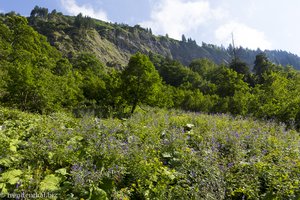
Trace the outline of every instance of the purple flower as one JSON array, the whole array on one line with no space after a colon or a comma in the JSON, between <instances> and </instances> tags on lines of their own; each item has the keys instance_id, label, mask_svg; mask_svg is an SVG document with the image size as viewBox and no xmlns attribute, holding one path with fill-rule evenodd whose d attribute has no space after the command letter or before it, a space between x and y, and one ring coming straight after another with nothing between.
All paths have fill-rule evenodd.
<instances>
[{"instance_id":1,"label":"purple flower","mask_svg":"<svg viewBox=\"0 0 300 200\"><path fill-rule=\"evenodd\" d=\"M213 152L217 149L213 146L212 145L211 149Z\"/></svg>"},{"instance_id":2,"label":"purple flower","mask_svg":"<svg viewBox=\"0 0 300 200\"><path fill-rule=\"evenodd\" d=\"M228 169L229 168L233 167L234 164L232 163L228 163L227 167L228 165Z\"/></svg>"},{"instance_id":3,"label":"purple flower","mask_svg":"<svg viewBox=\"0 0 300 200\"><path fill-rule=\"evenodd\" d=\"M263 149L262 154L265 155L269 152L265 149Z\"/></svg>"},{"instance_id":4,"label":"purple flower","mask_svg":"<svg viewBox=\"0 0 300 200\"><path fill-rule=\"evenodd\" d=\"M82 167L80 165L76 164L71 167L72 171L81 171L82 169Z\"/></svg>"},{"instance_id":5,"label":"purple flower","mask_svg":"<svg viewBox=\"0 0 300 200\"><path fill-rule=\"evenodd\" d=\"M212 136L211 142L214 143L215 142L215 138L213 137Z\"/></svg>"},{"instance_id":6,"label":"purple flower","mask_svg":"<svg viewBox=\"0 0 300 200\"><path fill-rule=\"evenodd\" d=\"M221 164L220 163L219 168L221 171L224 171L224 166Z\"/></svg>"},{"instance_id":7,"label":"purple flower","mask_svg":"<svg viewBox=\"0 0 300 200\"><path fill-rule=\"evenodd\" d=\"M190 174L191 177L195 178L196 177L196 173L193 171L191 171Z\"/></svg>"},{"instance_id":8,"label":"purple flower","mask_svg":"<svg viewBox=\"0 0 300 200\"><path fill-rule=\"evenodd\" d=\"M70 150L74 149L73 148L72 144L71 146L70 144L67 148Z\"/></svg>"},{"instance_id":9,"label":"purple flower","mask_svg":"<svg viewBox=\"0 0 300 200\"><path fill-rule=\"evenodd\" d=\"M45 141L46 143L50 143L52 141L50 139L46 139Z\"/></svg>"},{"instance_id":10,"label":"purple flower","mask_svg":"<svg viewBox=\"0 0 300 200\"><path fill-rule=\"evenodd\" d=\"M17 189L22 185L21 181L19 181L16 183L16 187Z\"/></svg>"},{"instance_id":11,"label":"purple flower","mask_svg":"<svg viewBox=\"0 0 300 200\"><path fill-rule=\"evenodd\" d=\"M238 132L236 132L235 135L236 138L239 138L240 137Z\"/></svg>"}]
</instances>

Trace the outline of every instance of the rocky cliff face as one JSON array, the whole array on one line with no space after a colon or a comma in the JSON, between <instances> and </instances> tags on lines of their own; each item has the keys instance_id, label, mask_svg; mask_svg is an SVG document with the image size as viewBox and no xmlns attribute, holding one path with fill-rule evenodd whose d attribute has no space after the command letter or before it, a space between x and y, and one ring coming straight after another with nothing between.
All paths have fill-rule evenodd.
<instances>
[{"instance_id":1,"label":"rocky cliff face","mask_svg":"<svg viewBox=\"0 0 300 200\"><path fill-rule=\"evenodd\" d=\"M193 59L200 58L207 58L218 64L222 63L226 64L230 62L232 58L231 54L232 50L230 47L226 49L218 46L204 43L200 46L191 39L184 41L180 41L169 38L166 36L156 36L151 33L151 29L145 29L137 25L133 27L122 24L114 24L92 19L90 19L92 25L86 26L82 25L78 26L76 22L76 17L65 16L60 13L50 13L47 18L42 18L37 16L29 18L30 25L34 27L38 32L46 36L52 45L61 51L66 56L72 56L73 53L85 51L93 53L104 63L110 66L122 66L126 65L131 55L138 51L143 53L147 53L151 52L157 54L177 60L186 65L188 65ZM264 51L270 60L277 64L286 65L293 65L295 68L300 69L300 58L296 55L283 51ZM257 54L263 52L260 50L252 50L241 48L237 48L237 54L240 59L247 63L251 67Z\"/></svg>"}]
</instances>

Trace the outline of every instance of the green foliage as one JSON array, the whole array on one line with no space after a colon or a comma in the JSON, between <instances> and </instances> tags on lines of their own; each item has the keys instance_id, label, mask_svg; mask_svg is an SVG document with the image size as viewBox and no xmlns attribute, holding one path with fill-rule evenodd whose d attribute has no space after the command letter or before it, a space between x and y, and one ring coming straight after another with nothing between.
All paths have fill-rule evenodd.
<instances>
[{"instance_id":1,"label":"green foliage","mask_svg":"<svg viewBox=\"0 0 300 200\"><path fill-rule=\"evenodd\" d=\"M256 75L260 76L265 72L267 72L270 67L268 66L271 64L268 60L268 59L265 54L258 54L256 57L256 59L254 63L255 64L253 70L254 71Z\"/></svg>"},{"instance_id":2,"label":"green foliage","mask_svg":"<svg viewBox=\"0 0 300 200\"><path fill-rule=\"evenodd\" d=\"M237 60L233 59L229 66L229 68L233 69L235 71L240 74L247 75L251 74L250 73L250 70L246 63L239 60Z\"/></svg>"},{"instance_id":3,"label":"green foliage","mask_svg":"<svg viewBox=\"0 0 300 200\"><path fill-rule=\"evenodd\" d=\"M8 171L4 173L2 173L1 178L1 182L4 183L10 183L8 184L13 185L17 183L19 179L19 177L22 173L22 171L20 170L10 170L12 171Z\"/></svg>"},{"instance_id":4,"label":"green foliage","mask_svg":"<svg viewBox=\"0 0 300 200\"><path fill-rule=\"evenodd\" d=\"M52 174L48 175L40 182L40 190L44 192L45 191L55 191L59 189L60 178Z\"/></svg>"},{"instance_id":5,"label":"green foliage","mask_svg":"<svg viewBox=\"0 0 300 200\"><path fill-rule=\"evenodd\" d=\"M75 56L72 60L73 67L77 70L80 75L81 83L81 87L84 95L86 99L90 100L94 100L98 102L98 104L101 99L101 95L103 90L105 90L105 83L103 80L106 75L106 72L102 63L100 63L96 57L94 55L86 53L82 53L80 54Z\"/></svg>"},{"instance_id":6,"label":"green foliage","mask_svg":"<svg viewBox=\"0 0 300 200\"><path fill-rule=\"evenodd\" d=\"M87 16L82 17L84 16L81 13L79 14L75 17L74 24L77 28L89 29L94 27L94 23L93 19Z\"/></svg>"},{"instance_id":7,"label":"green foliage","mask_svg":"<svg viewBox=\"0 0 300 200\"><path fill-rule=\"evenodd\" d=\"M257 54L252 74L244 62L233 60L228 66L222 65L218 66L208 59L193 60L187 67L179 62L154 53L149 53L149 57L141 53L132 55L128 64L124 69L117 61L104 60L108 67L103 64L96 55L86 52L81 52L81 46L72 46L67 58L49 44L46 38L29 26L26 18L12 13L0 16L0 105L26 111L48 115L35 115L0 107L0 193L7 195L14 192L54 192L60 195L58 199L249 199L296 199L300 197L299 184L299 133L294 130L300 128L300 73L289 66L285 68L270 62L265 54ZM104 43L116 35L115 46L124 38L141 38L170 46L172 52L165 55L170 58L174 50L183 45L186 55L189 48L204 51L208 55L214 51L223 52L220 47L204 44L200 50L192 39L178 43L170 38L156 38L140 26L116 25L94 20L80 15L74 18L66 17L54 11L49 14L47 9L37 7L31 12L30 23L57 39L51 40L93 42L95 38ZM250 119L235 118L223 115L205 115L198 112L213 113L227 113L233 115L273 121L280 124L264 123ZM143 48L145 53L152 49L142 45L128 51L135 52L136 48ZM173 108L197 112L198 114L169 110ZM154 107L166 107L168 111L145 107L146 105ZM97 30L103 34L101 39L93 28L95 24ZM78 119L68 116L72 111ZM87 113L101 118L86 117ZM237 54L243 55L241 49L237 49ZM115 45L107 48L114 52ZM128 48L133 44L125 43ZM69 44L63 42L55 45ZM63 32L70 35L66 38ZM221 55L218 59L224 60Z\"/></svg>"},{"instance_id":8,"label":"green foliage","mask_svg":"<svg viewBox=\"0 0 300 200\"><path fill-rule=\"evenodd\" d=\"M192 86L193 87L198 87L200 84L201 78L198 74L194 72L177 61L174 61L166 59L167 60L163 60L161 64L157 65L156 66L157 69L160 75L167 84L177 87L181 86L188 87Z\"/></svg>"},{"instance_id":9,"label":"green foliage","mask_svg":"<svg viewBox=\"0 0 300 200\"><path fill-rule=\"evenodd\" d=\"M174 107L179 108L186 110L193 111L209 112L213 110L213 107L216 102L214 101L216 100L214 95L204 95L200 90L196 90L176 89L172 89L174 90L172 94L171 94L173 97Z\"/></svg>"},{"instance_id":10,"label":"green foliage","mask_svg":"<svg viewBox=\"0 0 300 200\"><path fill-rule=\"evenodd\" d=\"M160 91L162 83L158 73L153 65L147 56L140 53L136 53L138 54L133 55L130 60L128 66L124 70L122 74L122 87L124 90L125 100L132 106L131 113L133 113L137 105L141 104L141 103L150 105L155 102L156 98Z\"/></svg>"},{"instance_id":11,"label":"green foliage","mask_svg":"<svg viewBox=\"0 0 300 200\"><path fill-rule=\"evenodd\" d=\"M7 27L6 33L8 36L1 39L7 46L3 49L7 49L1 70L6 75L3 79L2 90L3 91L1 96L3 104L29 111L44 113L59 109L63 105L68 104L68 107L73 107L76 103L76 97L78 92L76 84L70 84L72 79L70 76L71 71L68 61L62 59L60 53L49 44L44 37L40 35L29 26L28 27L26 18L14 15L8 16L1 22L2 26ZM67 82L71 85L66 85Z\"/></svg>"},{"instance_id":12,"label":"green foliage","mask_svg":"<svg viewBox=\"0 0 300 200\"><path fill-rule=\"evenodd\" d=\"M284 126L250 119L235 118L225 115L211 115L192 113L187 113L177 110L165 110L151 109L146 113L142 111L136 112L129 118L125 120L111 119L102 119L86 116L80 119L76 119L62 113L56 113L49 116L25 113L15 110L0 108L0 120L1 124L0 137L1 146L0 173L0 191L4 196L13 193L19 194L23 192L28 194L47 192L55 194L58 199L184 199L275 199L296 199L300 196L299 183L299 165L300 161L298 144L300 140L299 133L295 131L287 131Z\"/></svg>"},{"instance_id":13,"label":"green foliage","mask_svg":"<svg viewBox=\"0 0 300 200\"><path fill-rule=\"evenodd\" d=\"M276 72L283 71L283 68L274 64L269 61L265 54L258 54L254 63L255 64L253 70L256 75L257 75L258 79L258 83L264 83L265 80L264 79L265 74L269 74L272 72Z\"/></svg>"},{"instance_id":14,"label":"green foliage","mask_svg":"<svg viewBox=\"0 0 300 200\"><path fill-rule=\"evenodd\" d=\"M70 73L71 73L72 66L68 59L64 58L61 59L60 59L56 62L56 66L52 69L52 73L55 75L62 76L66 76Z\"/></svg>"},{"instance_id":15,"label":"green foliage","mask_svg":"<svg viewBox=\"0 0 300 200\"><path fill-rule=\"evenodd\" d=\"M236 115L249 116L254 116L259 118L270 119L285 123L290 127L299 126L297 115L299 108L298 104L299 88L299 72L289 67L283 70L281 66L277 66L269 62L264 55L258 55L256 65L259 74L251 74L245 63L238 60L232 62L230 66L218 66L205 59L194 60L189 66L190 70L177 62L150 53L150 57L165 82L174 87L169 87L173 91L169 95L169 101L172 101L175 108L180 108L185 110L215 113L230 113Z\"/></svg>"},{"instance_id":16,"label":"green foliage","mask_svg":"<svg viewBox=\"0 0 300 200\"><path fill-rule=\"evenodd\" d=\"M47 36L49 41L62 51L66 57L71 50L77 53L84 51L92 53L96 53L98 58L103 62L117 62L118 64L125 65L129 59L130 55L138 51L145 53L151 52L178 60L185 65L189 65L192 60L200 58L207 58L218 64L227 63L231 63L232 46L225 49L222 45L221 47L211 44L207 44L203 43L202 46L196 44L194 40L190 38L181 38L186 42L178 41L167 37L151 35L151 29L146 29L136 25L132 27L125 24L114 24L90 18L80 14L76 16L65 16L54 9L50 14L47 8L43 8L36 6L32 11L29 20L31 25L40 33ZM299 70L300 64L300 60L298 56L288 52L275 50L271 51L265 50L264 52L271 61L284 66L292 65ZM237 56L250 67L252 66L256 55L262 52L260 49L252 50L240 47L236 51ZM97 30L97 37L93 37L95 32L93 29ZM105 40L99 40L100 37Z\"/></svg>"},{"instance_id":17,"label":"green foliage","mask_svg":"<svg viewBox=\"0 0 300 200\"><path fill-rule=\"evenodd\" d=\"M273 72L268 75L264 75L265 84L261 85L257 85L254 91L255 96L258 98L258 102L255 103L258 105L258 109L255 114L260 117L271 118L277 118L287 123L291 120L295 119L298 108L297 104L298 100L299 92L299 88L298 90L299 85L295 83L295 81L289 79L282 75L278 73Z\"/></svg>"},{"instance_id":18,"label":"green foliage","mask_svg":"<svg viewBox=\"0 0 300 200\"><path fill-rule=\"evenodd\" d=\"M234 95L236 90L237 91L246 92L248 89L248 84L243 81L243 75L239 74L236 72L224 66L222 66L218 68L212 73L211 82L217 85L217 94L222 97L229 96L231 96L230 97Z\"/></svg>"},{"instance_id":19,"label":"green foliage","mask_svg":"<svg viewBox=\"0 0 300 200\"><path fill-rule=\"evenodd\" d=\"M37 17L46 18L48 17L48 10L47 8L43 8L38 6L35 6L33 10L31 12L30 17L33 18Z\"/></svg>"},{"instance_id":20,"label":"green foliage","mask_svg":"<svg viewBox=\"0 0 300 200\"><path fill-rule=\"evenodd\" d=\"M204 58L205 59L198 59L194 60L189 64L189 68L195 72L196 72L203 77L208 77L208 75L212 73L212 71L216 69L217 67L217 65L215 63L208 59Z\"/></svg>"},{"instance_id":21,"label":"green foliage","mask_svg":"<svg viewBox=\"0 0 300 200\"><path fill-rule=\"evenodd\" d=\"M289 67L284 69L270 62L264 54L257 55L254 68L254 74L249 73L246 64L238 60L233 60L229 66L217 65L207 59L195 59L187 68L178 62L150 52L150 58L156 69L156 71L148 58L141 54L134 55L125 69L114 69L106 67L95 55L88 53L69 53L69 59L63 58L57 50L50 46L45 37L41 36L28 25L26 18L13 14L2 16L0 23L2 37L0 41L1 48L0 91L1 103L6 106L13 107L28 111L42 113L49 113L62 109L73 110L78 117L84 113L89 112L101 117L115 116L122 117L129 112L129 105L132 113L137 106L142 104L161 107L173 108L180 108L185 110L215 113L230 113L235 115L252 116L284 122L291 127L299 127L298 117L299 109L299 99L294 97L299 96L299 72ZM49 23L69 23L68 18L64 18L59 14L54 12L52 17L48 15ZM39 24L46 20L38 21L42 12L47 13L44 9L36 7L30 19ZM120 33L131 32L138 35L143 29L137 26L133 28L124 25ZM98 22L96 26L105 26L110 30L114 26ZM207 45L202 46L208 50L217 46ZM78 15L77 20L85 19L82 15Z\"/></svg>"}]
</instances>

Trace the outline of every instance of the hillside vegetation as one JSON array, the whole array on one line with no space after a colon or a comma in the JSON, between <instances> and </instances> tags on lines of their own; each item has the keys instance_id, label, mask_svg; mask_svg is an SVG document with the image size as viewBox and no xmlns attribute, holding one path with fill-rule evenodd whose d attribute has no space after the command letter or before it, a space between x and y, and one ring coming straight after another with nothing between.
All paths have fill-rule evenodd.
<instances>
[{"instance_id":1,"label":"hillside vegetation","mask_svg":"<svg viewBox=\"0 0 300 200\"><path fill-rule=\"evenodd\" d=\"M36 7L28 18L31 26L40 33L46 36L51 44L67 55L71 53L83 51L93 53L105 64L114 66L119 65L125 66L129 60L130 56L138 51L147 54L150 52L161 55L168 58L180 61L183 65L188 65L192 60L200 58L206 58L218 64L230 64L233 53L232 45L226 48L202 42L200 47L195 41L190 38L186 39L184 35L181 41L175 40L167 36L157 36L153 35L151 29L143 28L138 25L132 27L125 24L116 24L104 22L79 15L75 17L66 16L56 12L55 10L50 13L39 13L42 8ZM236 51L238 57L252 68L255 60L255 56L260 53L265 53L271 62L284 66L291 65L300 70L300 59L297 55L283 51L269 50L263 51L259 49L252 50L239 47Z\"/></svg>"},{"instance_id":2,"label":"hillside vegetation","mask_svg":"<svg viewBox=\"0 0 300 200\"><path fill-rule=\"evenodd\" d=\"M0 191L0 198L11 198L11 194L28 194L50 192L57 199L254 199L300 199L300 134L300 73L295 68L272 63L266 54L260 53L256 55L252 66L236 57L225 62L221 61L223 53L230 50L217 49L210 45L197 46L191 39L181 42L165 37L153 36L150 29L106 23L80 15L75 17L65 16L55 11L48 13L48 9L36 7L28 19L12 12L0 15ZM201 52L204 48L211 50L207 57L195 59L183 64L175 58L173 48L178 48L177 56L187 59L180 50L193 57L189 45L193 45ZM144 40L154 41L150 46ZM185 44L186 50L180 48Z\"/></svg>"},{"instance_id":3,"label":"hillside vegetation","mask_svg":"<svg viewBox=\"0 0 300 200\"><path fill-rule=\"evenodd\" d=\"M20 109L25 111L36 112L45 114L60 110L72 111L79 117L82 113L91 112L98 116L105 117L113 116L122 117L130 115L137 107L146 105L212 113L230 113L234 115L251 116L264 119L269 119L285 123L291 128L300 128L300 73L290 66L284 67L272 63L264 53L256 55L252 72L244 61L237 59L232 59L228 65L218 65L206 58L193 60L187 67L178 61L150 52L146 55L141 53L131 55L127 66L105 65L95 55L88 52L75 51L66 56L48 43L46 38L29 26L26 18L12 13L0 16L1 36L1 63L0 73L2 77L0 84L0 101L2 105ZM94 24L94 20L78 15L74 20L77 27L68 27L74 32L90 33L95 31L88 28ZM61 15L51 12L53 16L60 19Z\"/></svg>"},{"instance_id":4,"label":"hillside vegetation","mask_svg":"<svg viewBox=\"0 0 300 200\"><path fill-rule=\"evenodd\" d=\"M62 113L55 113L48 116L36 115L1 108L0 150L1 154L0 163L1 168L0 181L1 194L11 193L22 194L49 192L59 199L137 199L274 199L298 199L300 195L300 156L299 149L300 135L295 131L287 131L284 126L249 119L235 118L225 115L210 115L195 113L186 113L181 111L152 109L147 112L138 112L126 120L110 119L102 119L91 117L76 119Z\"/></svg>"}]
</instances>

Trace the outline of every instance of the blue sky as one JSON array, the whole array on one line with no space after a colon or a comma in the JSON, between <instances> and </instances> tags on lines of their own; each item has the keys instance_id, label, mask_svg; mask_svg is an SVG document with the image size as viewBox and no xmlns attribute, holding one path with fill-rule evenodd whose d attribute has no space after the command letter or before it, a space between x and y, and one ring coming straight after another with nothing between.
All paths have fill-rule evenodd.
<instances>
[{"instance_id":1,"label":"blue sky","mask_svg":"<svg viewBox=\"0 0 300 200\"><path fill-rule=\"evenodd\" d=\"M0 12L8 12L13 10L23 15L28 16L35 5L49 8L50 11L54 9L70 15L76 15L80 12L89 16L107 21L122 23L133 25L138 24L152 29L153 33L161 35L167 34L176 39L181 39L182 34L196 40L199 45L203 42L227 46L231 41L231 34L233 31L236 45L246 47L253 49L259 48L264 49L282 49L300 55L300 28L297 23L300 18L300 0L190 0L33 0L29 1L19 0L0 0Z\"/></svg>"}]
</instances>

